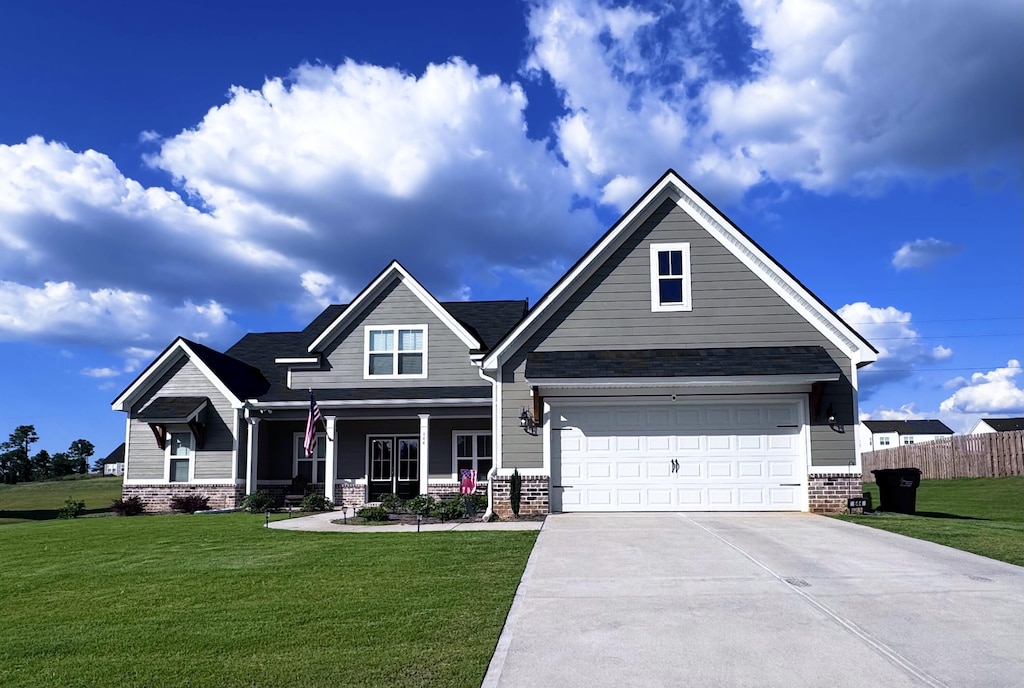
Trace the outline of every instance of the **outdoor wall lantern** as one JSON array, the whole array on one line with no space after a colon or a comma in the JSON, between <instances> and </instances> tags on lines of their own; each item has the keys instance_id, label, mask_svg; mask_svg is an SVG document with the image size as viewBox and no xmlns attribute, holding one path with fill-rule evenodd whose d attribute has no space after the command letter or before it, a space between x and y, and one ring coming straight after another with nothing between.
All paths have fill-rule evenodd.
<instances>
[{"instance_id":1,"label":"outdoor wall lantern","mask_svg":"<svg viewBox=\"0 0 1024 688\"><path fill-rule=\"evenodd\" d=\"M537 420L533 416L525 407L523 407L519 416L520 427L530 434L536 435L538 426Z\"/></svg>"},{"instance_id":2,"label":"outdoor wall lantern","mask_svg":"<svg viewBox=\"0 0 1024 688\"><path fill-rule=\"evenodd\" d=\"M826 410L826 414L829 427L835 432L840 433L845 433L845 429L843 425L837 421L836 413L833 406L830 403Z\"/></svg>"}]
</instances>

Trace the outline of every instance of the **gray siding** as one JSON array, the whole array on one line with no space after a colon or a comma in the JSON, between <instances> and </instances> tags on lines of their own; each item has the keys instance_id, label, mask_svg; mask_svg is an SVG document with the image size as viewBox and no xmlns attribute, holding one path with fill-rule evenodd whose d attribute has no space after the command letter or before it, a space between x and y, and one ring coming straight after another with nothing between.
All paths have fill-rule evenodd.
<instances>
[{"instance_id":1,"label":"gray siding","mask_svg":"<svg viewBox=\"0 0 1024 688\"><path fill-rule=\"evenodd\" d=\"M850 360L817 330L678 206L668 200L601 265L502 368L503 463L507 467L533 468L542 467L541 438L528 435L519 429L517 419L521 406L532 407L528 389L524 383L525 358L528 351L568 351L572 350L822 345L845 372L850 369ZM650 244L686 242L690 243L692 312L651 312ZM828 384L821 412L830 404L852 432L835 433L820 421L811 421L812 462L816 466L846 465L855 457L852 385L845 376L838 382Z\"/></svg>"},{"instance_id":2,"label":"gray siding","mask_svg":"<svg viewBox=\"0 0 1024 688\"><path fill-rule=\"evenodd\" d=\"M439 386L478 385L482 383L476 368L470 361L468 347L403 284L397 277L364 311L362 317L358 318L340 333L326 352L326 363L321 370L308 371L296 370L292 372L292 387L298 389L309 387L314 389L368 387ZM381 380L364 378L364 328L368 325L389 326L403 324L427 324L427 378Z\"/></svg>"},{"instance_id":3,"label":"gray siding","mask_svg":"<svg viewBox=\"0 0 1024 688\"><path fill-rule=\"evenodd\" d=\"M155 383L146 394L133 405L130 412L129 473L126 477L132 480L164 480L165 451L159 448L148 424L135 418L138 412L154 398L172 396L205 396L211 399L205 413L205 441L203 449L196 451L194 475L197 480L232 480L232 457L234 445L233 422L235 412L230 403L187 357L183 358Z\"/></svg>"}]
</instances>

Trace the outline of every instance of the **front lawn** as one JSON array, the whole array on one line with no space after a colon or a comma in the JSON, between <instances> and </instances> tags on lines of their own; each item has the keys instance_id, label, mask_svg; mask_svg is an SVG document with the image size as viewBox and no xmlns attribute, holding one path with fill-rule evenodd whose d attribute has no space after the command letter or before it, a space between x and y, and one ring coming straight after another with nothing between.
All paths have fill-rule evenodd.
<instances>
[{"instance_id":1,"label":"front lawn","mask_svg":"<svg viewBox=\"0 0 1024 688\"><path fill-rule=\"evenodd\" d=\"M58 509L62 507L68 498L85 501L86 514L108 513L112 500L122 497L122 477L83 477L76 479L23 483L12 485L0 484L0 525L31 520L47 520L57 518Z\"/></svg>"},{"instance_id":2,"label":"front lawn","mask_svg":"<svg viewBox=\"0 0 1024 688\"><path fill-rule=\"evenodd\" d=\"M937 543L1011 563L1024 566L1024 477L974 478L943 480L923 480L917 491L917 514L913 516L898 514L840 516L842 519ZM874 506L880 504L877 485L865 484L865 491L871 492Z\"/></svg>"},{"instance_id":3,"label":"front lawn","mask_svg":"<svg viewBox=\"0 0 1024 688\"><path fill-rule=\"evenodd\" d=\"M0 686L301 686L477 686L481 682L536 536L536 532L502 532L359 534L311 533L264 529L262 515L237 514L119 517L13 524L0 529L0 574L4 620L0 627Z\"/></svg>"}]
</instances>

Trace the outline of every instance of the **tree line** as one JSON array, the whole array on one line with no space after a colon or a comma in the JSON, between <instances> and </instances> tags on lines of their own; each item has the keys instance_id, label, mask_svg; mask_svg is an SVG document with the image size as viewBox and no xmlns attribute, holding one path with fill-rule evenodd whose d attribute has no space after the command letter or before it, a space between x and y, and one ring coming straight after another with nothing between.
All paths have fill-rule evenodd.
<instances>
[{"instance_id":1,"label":"tree line","mask_svg":"<svg viewBox=\"0 0 1024 688\"><path fill-rule=\"evenodd\" d=\"M92 443L84 439L78 439L72 442L67 451L51 454L43 449L32 455L31 446L40 440L34 425L20 425L11 433L8 440L0 444L0 482L9 484L45 480L75 474L86 474L89 470L89 459L93 456L95 449ZM102 459L98 459L94 468L102 472Z\"/></svg>"}]
</instances>

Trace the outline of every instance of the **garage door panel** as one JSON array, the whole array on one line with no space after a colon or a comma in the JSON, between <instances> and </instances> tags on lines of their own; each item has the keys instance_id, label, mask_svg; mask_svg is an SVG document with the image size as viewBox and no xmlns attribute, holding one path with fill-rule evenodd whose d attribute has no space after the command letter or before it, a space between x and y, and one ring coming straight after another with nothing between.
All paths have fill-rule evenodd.
<instances>
[{"instance_id":1,"label":"garage door panel","mask_svg":"<svg viewBox=\"0 0 1024 688\"><path fill-rule=\"evenodd\" d=\"M793 510L804 508L806 499L804 450L800 406L792 402L767 402L758 404L720 403L703 406L664 405L614 409L588 406L557 408L554 415L565 420L559 432L559 461L563 486L562 507L565 511L726 510Z\"/></svg>"}]
</instances>

